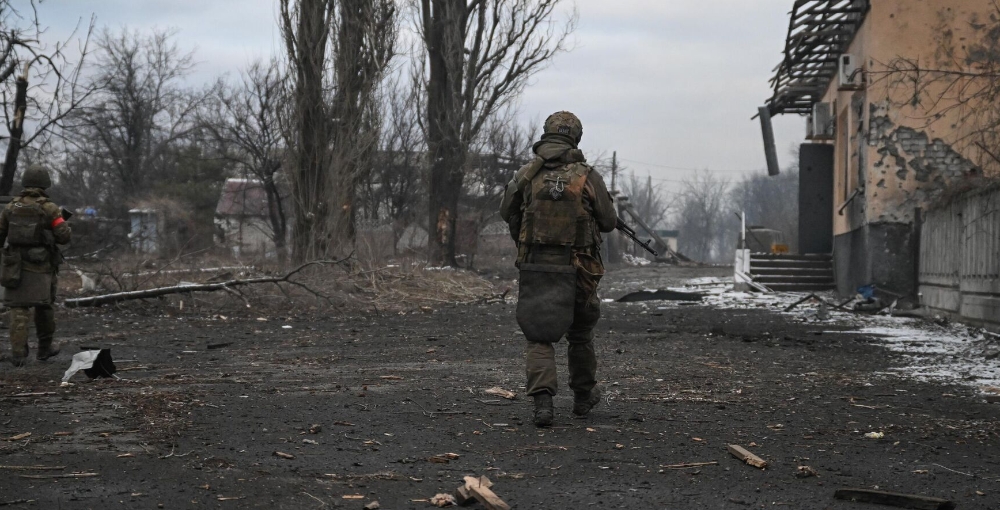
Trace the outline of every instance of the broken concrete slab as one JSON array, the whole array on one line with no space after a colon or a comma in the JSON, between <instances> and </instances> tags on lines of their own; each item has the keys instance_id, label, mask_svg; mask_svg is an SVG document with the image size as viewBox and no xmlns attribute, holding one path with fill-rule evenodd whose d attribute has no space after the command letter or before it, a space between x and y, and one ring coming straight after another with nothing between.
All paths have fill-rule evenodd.
<instances>
[{"instance_id":1,"label":"broken concrete slab","mask_svg":"<svg viewBox=\"0 0 1000 510\"><path fill-rule=\"evenodd\" d=\"M618 299L618 302L667 301L686 301L697 302L703 299L705 295L698 293L692 293L661 289L656 290L647 290L628 294Z\"/></svg>"}]
</instances>

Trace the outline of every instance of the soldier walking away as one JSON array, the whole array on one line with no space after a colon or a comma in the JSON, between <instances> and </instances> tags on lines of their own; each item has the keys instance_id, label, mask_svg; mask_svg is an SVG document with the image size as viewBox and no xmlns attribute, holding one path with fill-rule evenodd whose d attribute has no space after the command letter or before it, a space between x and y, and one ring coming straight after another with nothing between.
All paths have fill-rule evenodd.
<instances>
[{"instance_id":1,"label":"soldier walking away","mask_svg":"<svg viewBox=\"0 0 1000 510\"><path fill-rule=\"evenodd\" d=\"M28 340L32 307L38 342L37 360L45 360L59 354L59 347L52 342L55 330L54 308L57 272L62 259L57 244L69 244L71 232L62 209L48 199L45 190L52 185L48 170L39 166L31 166L23 173L21 183L24 189L0 214L0 246L3 246L0 261L0 283L4 288L4 302L10 309L10 321L11 361L14 366L24 366L29 353Z\"/></svg>"},{"instance_id":2,"label":"soldier walking away","mask_svg":"<svg viewBox=\"0 0 1000 510\"><path fill-rule=\"evenodd\" d=\"M534 398L534 424L539 427L551 426L553 419L553 397L557 391L557 376L554 345L565 335L568 341L569 386L574 392L573 414L584 416L601 400L596 378L597 362L593 341L594 329L600 317L600 301L597 294L598 282L605 272L600 256L601 232L611 232L616 227L617 217L612 199L601 176L588 165L578 145L582 137L582 123L570 112L557 112L545 120L543 137L532 147L537 158L520 169L506 186L501 206L501 214L518 246L517 265L520 271L517 320L527 339L526 358L527 394Z\"/></svg>"}]
</instances>

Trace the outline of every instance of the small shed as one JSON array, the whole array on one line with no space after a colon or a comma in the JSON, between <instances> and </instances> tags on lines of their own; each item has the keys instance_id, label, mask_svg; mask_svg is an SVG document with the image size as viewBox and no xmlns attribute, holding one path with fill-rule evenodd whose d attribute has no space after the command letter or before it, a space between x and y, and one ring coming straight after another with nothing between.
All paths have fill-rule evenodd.
<instances>
[{"instance_id":1,"label":"small shed","mask_svg":"<svg viewBox=\"0 0 1000 510\"><path fill-rule=\"evenodd\" d=\"M272 256L276 253L274 241L274 235L268 212L269 204L267 194L262 182L254 179L230 178L225 183L218 202L215 214L216 236L216 244L230 250L234 256L253 254Z\"/></svg>"},{"instance_id":2,"label":"small shed","mask_svg":"<svg viewBox=\"0 0 1000 510\"><path fill-rule=\"evenodd\" d=\"M144 208L129 209L130 225L130 230L128 237L131 246L133 250L139 253L154 254L159 252L160 246L160 237L163 231L163 224L162 217L156 209Z\"/></svg>"}]
</instances>

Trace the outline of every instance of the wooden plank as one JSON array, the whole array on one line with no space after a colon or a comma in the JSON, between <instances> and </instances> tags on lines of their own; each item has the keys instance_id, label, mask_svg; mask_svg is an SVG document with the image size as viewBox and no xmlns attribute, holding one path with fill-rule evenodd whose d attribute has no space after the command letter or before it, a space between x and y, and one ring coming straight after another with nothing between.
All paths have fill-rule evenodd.
<instances>
[{"instance_id":1,"label":"wooden plank","mask_svg":"<svg viewBox=\"0 0 1000 510\"><path fill-rule=\"evenodd\" d=\"M468 489L466 485L464 485L457 488L454 494L457 503L461 506L467 506L475 503L476 500ZM479 478L465 477L467 484L469 478L479 481L481 480L482 485L488 488L492 487L492 482L486 477Z\"/></svg>"},{"instance_id":2,"label":"wooden plank","mask_svg":"<svg viewBox=\"0 0 1000 510\"><path fill-rule=\"evenodd\" d=\"M466 482L465 488L488 510L510 510L510 507L490 489L492 485L486 477L475 478L475 477L468 476L464 478Z\"/></svg>"},{"instance_id":3,"label":"wooden plank","mask_svg":"<svg viewBox=\"0 0 1000 510\"><path fill-rule=\"evenodd\" d=\"M759 457L738 445L728 445L727 448L730 454L750 465L762 469L767 468L768 463Z\"/></svg>"},{"instance_id":4,"label":"wooden plank","mask_svg":"<svg viewBox=\"0 0 1000 510\"><path fill-rule=\"evenodd\" d=\"M857 502L870 503L919 510L954 510L956 506L953 502L939 498L916 495L904 494L865 489L841 489L836 491L834 497L837 499Z\"/></svg>"}]
</instances>

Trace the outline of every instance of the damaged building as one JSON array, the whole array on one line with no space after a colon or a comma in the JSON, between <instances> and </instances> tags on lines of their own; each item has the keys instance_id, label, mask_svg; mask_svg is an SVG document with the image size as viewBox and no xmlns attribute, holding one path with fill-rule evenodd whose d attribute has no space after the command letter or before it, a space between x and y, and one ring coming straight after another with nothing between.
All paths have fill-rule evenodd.
<instances>
[{"instance_id":1,"label":"damaged building","mask_svg":"<svg viewBox=\"0 0 1000 510\"><path fill-rule=\"evenodd\" d=\"M1000 322L1000 248L998 216L992 209L980 215L974 247L963 246L970 220L950 222L954 232L928 231L928 225L949 223L942 217L956 214L954 205L981 191L981 183L997 175L997 159L981 122L974 122L980 100L971 95L977 73L998 61L1000 8L992 2L981 0L796 0L793 5L784 56L772 80L773 94L762 112L770 116L794 114L806 117L806 137L800 153L800 252L833 254L838 293L850 295L859 287L873 284L890 294L922 297L925 305L985 322Z\"/></svg>"}]
</instances>

